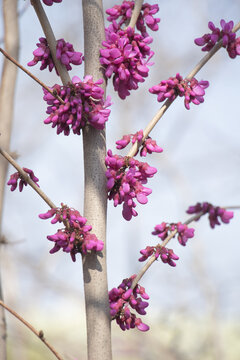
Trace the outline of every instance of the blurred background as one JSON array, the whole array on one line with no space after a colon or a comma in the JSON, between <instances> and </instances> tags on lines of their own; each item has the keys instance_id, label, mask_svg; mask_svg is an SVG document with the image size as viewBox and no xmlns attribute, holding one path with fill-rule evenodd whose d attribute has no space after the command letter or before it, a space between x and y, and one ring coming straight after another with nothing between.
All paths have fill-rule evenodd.
<instances>
[{"instance_id":1,"label":"blurred background","mask_svg":"<svg viewBox=\"0 0 240 360\"><path fill-rule=\"evenodd\" d=\"M158 172L148 184L153 190L147 205L137 205L138 216L127 223L122 217L120 207L116 208L110 202L108 209L108 273L109 289L118 286L122 279L138 272L142 265L138 260L140 250L157 242L151 234L155 225L164 222L186 221L186 209L197 202L207 201L220 206L240 205L239 161L240 157L239 135L240 131L239 114L239 58L231 60L222 48L195 78L210 81L210 86L206 91L205 102L199 106L192 104L190 112L185 109L182 97L176 100L155 128L151 135L164 150L162 154L148 156L146 161L157 168ZM212 230L206 218L195 224L195 236L184 249L173 239L169 245L180 258L175 269L159 261L155 263L140 282L150 297L150 304L142 320L150 326L150 331L145 333L135 330L123 332L113 323L113 359L146 359L183 360L200 359L236 360L240 358L240 331L239 282L240 276L239 253L240 249L239 228L240 213L236 211L234 218L229 225L224 225ZM48 210L46 205L29 186L22 193L9 191L6 187L3 224L3 233L9 243L1 248L2 277L5 302L12 307L38 329L42 329L46 337L67 360L86 359L86 339L81 259L79 255L75 264L65 253L49 254L52 245L45 237L58 229L48 222L40 220L37 215ZM220 20L239 22L240 4L237 0L168 1L158 1L160 9L158 15L161 19L158 32L150 34L155 38L152 47L155 65L150 70L150 75L143 84L124 101L117 97L110 80L107 92L112 96L111 118L107 124L107 147L116 152L114 144L124 134L133 133L144 128L161 106L147 89L178 72L185 77L205 54L192 41L208 32L207 22L212 20L217 27ZM20 71L17 82L15 113L10 149L18 153L18 163L22 166L31 168L39 178L41 187L55 204L64 203L83 212L83 170L82 139L78 136L56 136L55 129L43 124L46 109L41 87ZM76 51L83 51L83 32L81 0L64 1L45 8L57 39L63 38L73 44ZM52 359L53 357L37 339L13 317L7 313L7 322L9 333L9 359ZM19 1L19 10L25 9L20 18L20 63L26 65L33 57L32 52L43 33L29 1ZM39 65L29 69L50 87L60 81L54 72L39 71ZM73 67L71 76L83 77L83 66ZM103 0L105 9L114 6L116 1ZM1 17L0 37L3 37L3 21ZM9 166L9 175L16 170ZM0 71L4 57L0 56ZM148 0L152 5L157 1Z\"/></svg>"}]
</instances>

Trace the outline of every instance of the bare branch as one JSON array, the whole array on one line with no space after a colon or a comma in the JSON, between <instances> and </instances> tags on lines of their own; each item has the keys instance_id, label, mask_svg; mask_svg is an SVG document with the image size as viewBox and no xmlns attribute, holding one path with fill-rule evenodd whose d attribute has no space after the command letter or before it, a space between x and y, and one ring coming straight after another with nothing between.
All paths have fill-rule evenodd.
<instances>
[{"instance_id":1,"label":"bare branch","mask_svg":"<svg viewBox=\"0 0 240 360\"><path fill-rule=\"evenodd\" d=\"M12 57L5 51L1 48L0 47L0 52L9 60L18 67L22 70L35 81L44 88L50 93L64 105L65 103L58 95L41 81L36 77L29 71L16 60Z\"/></svg>"},{"instance_id":2,"label":"bare branch","mask_svg":"<svg viewBox=\"0 0 240 360\"><path fill-rule=\"evenodd\" d=\"M0 299L0 306L4 308L14 316L21 322L37 336L48 348L55 356L58 360L64 360L58 353L50 343L45 339L44 334L42 330L38 331L29 323L17 313L12 309L5 304Z\"/></svg>"},{"instance_id":3,"label":"bare branch","mask_svg":"<svg viewBox=\"0 0 240 360\"><path fill-rule=\"evenodd\" d=\"M11 165L15 167L15 168L21 175L24 179L40 196L50 207L51 208L56 208L56 206L47 196L36 184L28 175L18 164L7 152L0 147L0 153Z\"/></svg>"}]
</instances>

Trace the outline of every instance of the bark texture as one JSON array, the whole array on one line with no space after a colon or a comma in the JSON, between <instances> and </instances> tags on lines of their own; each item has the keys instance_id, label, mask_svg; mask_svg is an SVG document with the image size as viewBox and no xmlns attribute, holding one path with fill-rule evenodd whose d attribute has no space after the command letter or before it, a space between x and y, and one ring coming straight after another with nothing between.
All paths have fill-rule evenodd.
<instances>
[{"instance_id":1,"label":"bark texture","mask_svg":"<svg viewBox=\"0 0 240 360\"><path fill-rule=\"evenodd\" d=\"M14 106L15 84L16 86L17 68L9 60L4 59L0 89L0 146L9 151ZM4 43L5 49L10 55L16 59L18 59L19 47L19 34L18 23L17 4L17 0L3 0L4 37ZM2 247L1 243L3 242L2 229L2 220L3 210L4 192L6 181L6 177L8 166L7 162L1 155L0 160L0 248L0 252ZM4 309L0 306L0 360L6 360L6 339L7 335L6 328L6 323ZM0 264L0 300L3 300L1 277L1 261Z\"/></svg>"},{"instance_id":2,"label":"bark texture","mask_svg":"<svg viewBox=\"0 0 240 360\"><path fill-rule=\"evenodd\" d=\"M111 343L111 330L109 308L107 279L106 258L106 221L107 199L105 168L106 145L105 132L94 129L93 127L87 126L83 132L85 183L84 215L88 220L88 224L91 224L94 232L98 238L104 241L105 245L102 253L88 255L83 257L83 266L85 297L86 315L87 322L88 356L88 360L109 360L112 358ZM103 13L102 4L102 0L83 0L84 38L85 75L92 75L95 81L103 76L100 68L99 57L99 51L102 42L105 37Z\"/></svg>"}]
</instances>

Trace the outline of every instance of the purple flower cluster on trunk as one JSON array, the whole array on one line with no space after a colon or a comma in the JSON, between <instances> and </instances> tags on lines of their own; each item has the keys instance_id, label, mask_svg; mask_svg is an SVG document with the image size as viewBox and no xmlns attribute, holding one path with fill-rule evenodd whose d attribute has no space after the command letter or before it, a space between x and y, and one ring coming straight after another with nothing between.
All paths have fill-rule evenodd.
<instances>
[{"instance_id":1,"label":"purple flower cluster on trunk","mask_svg":"<svg viewBox=\"0 0 240 360\"><path fill-rule=\"evenodd\" d=\"M67 86L54 85L52 88L62 99L65 103L64 105L50 93L47 90L43 89L44 93L43 99L47 102L48 106L47 110L48 118L44 120L44 124L52 124L52 128L57 127L57 134L64 132L64 135L69 135L71 129L74 134L80 135L82 128L88 123L95 128L101 130L103 129L110 114L110 110L106 108L111 105L110 97L107 97L106 101L104 101L104 90L99 85L103 83L102 78L94 83L92 76L87 75L82 82L77 76L73 76L72 83Z\"/></svg>"},{"instance_id":2,"label":"purple flower cluster on trunk","mask_svg":"<svg viewBox=\"0 0 240 360\"><path fill-rule=\"evenodd\" d=\"M26 181L19 172L16 172L11 175L9 180L7 183L7 185L11 186L11 189L9 190L13 191L17 188L18 184L18 180L19 182L19 191L22 192L23 188L23 186L27 186L28 183ZM36 184L39 188L39 185L36 183L40 180L34 175L34 172L30 169L23 167L23 169Z\"/></svg>"},{"instance_id":3,"label":"purple flower cluster on trunk","mask_svg":"<svg viewBox=\"0 0 240 360\"><path fill-rule=\"evenodd\" d=\"M208 217L210 224L211 228L213 228L217 225L221 225L220 219L221 220L223 224L224 223L228 224L233 217L234 215L233 211L228 211L225 209L218 206L214 206L211 204L207 202L202 202L204 203L198 203L194 206L190 206L186 212L189 214L196 214L200 213L198 218L195 219L195 221L198 221L202 215L204 215L208 213Z\"/></svg>"},{"instance_id":4,"label":"purple flower cluster on trunk","mask_svg":"<svg viewBox=\"0 0 240 360\"><path fill-rule=\"evenodd\" d=\"M157 94L157 98L158 102L162 102L168 98L172 101L178 96L183 97L184 95L185 99L184 102L186 109L190 110L190 104L191 102L197 105L204 102L205 89L209 86L209 81L199 81L193 77L191 80L183 79L181 75L177 72L176 77L171 77L167 80L163 80L158 84L149 89L149 92L153 94Z\"/></svg>"},{"instance_id":5,"label":"purple flower cluster on trunk","mask_svg":"<svg viewBox=\"0 0 240 360\"><path fill-rule=\"evenodd\" d=\"M238 55L240 55L240 37L236 38L236 34L231 30L233 30L234 22L232 21L227 22L222 19L220 23L222 30L214 25L211 21L208 23L208 27L211 31L211 33L204 34L203 36L194 40L195 44L199 46L203 46L201 51L209 51L213 48L216 43L222 39L222 45L227 51L230 57L234 58Z\"/></svg>"},{"instance_id":6,"label":"purple flower cluster on trunk","mask_svg":"<svg viewBox=\"0 0 240 360\"><path fill-rule=\"evenodd\" d=\"M56 3L60 3L63 1L61 0L43 0L43 3L48 6L49 6L53 5L54 1Z\"/></svg>"},{"instance_id":7,"label":"purple flower cluster on trunk","mask_svg":"<svg viewBox=\"0 0 240 360\"><path fill-rule=\"evenodd\" d=\"M148 301L149 297L146 293L144 288L138 284L132 290L131 287L132 283L136 276L137 275L133 275L129 278L123 280L121 284L117 288L113 288L109 293L110 314L116 321L122 330L128 330L137 327L141 331L145 331L149 330L149 326L143 323L141 319L137 318L135 314L131 312L131 308L135 310L138 314L142 315L146 314L145 308L149 305L148 302L141 300L143 299Z\"/></svg>"},{"instance_id":8,"label":"purple flower cluster on trunk","mask_svg":"<svg viewBox=\"0 0 240 360\"><path fill-rule=\"evenodd\" d=\"M151 194L152 190L143 186L143 184L146 184L148 179L152 177L157 171L155 168L150 166L146 163L140 162L132 158L124 157L116 155L113 155L111 150L108 150L107 156L105 159L105 163L107 167L106 175L107 179L108 199L113 199L115 207L123 203L123 209L122 214L125 219L129 221L133 216L137 216L138 214L135 209L136 205L134 198L140 203L145 205L148 201L147 196Z\"/></svg>"},{"instance_id":9,"label":"purple flower cluster on trunk","mask_svg":"<svg viewBox=\"0 0 240 360\"><path fill-rule=\"evenodd\" d=\"M82 53L74 51L73 45L67 42L63 39L58 39L56 45L56 56L59 61L65 66L68 71L73 69L70 64L71 63L75 65L78 65L82 64L83 58ZM43 70L48 67L50 73L54 67L58 76L57 70L55 67L48 44L46 38L42 37L38 39L41 41L35 45L37 45L37 49L33 51L34 59L28 63L28 66L35 66L40 60L41 64L40 70Z\"/></svg>"},{"instance_id":10,"label":"purple flower cluster on trunk","mask_svg":"<svg viewBox=\"0 0 240 360\"><path fill-rule=\"evenodd\" d=\"M77 210L69 208L65 205L61 204L61 208L54 208L49 210L45 213L38 215L42 219L48 219L54 217L51 221L52 224L58 223L64 223L65 227L64 229L60 229L53 235L47 236L47 239L54 242L54 247L50 251L51 255L61 249L65 252L70 254L73 261L76 262L76 253L86 254L90 251L102 251L104 244L102 241L97 238L95 234L91 234L92 226L90 225L86 225L87 219L81 216Z\"/></svg>"},{"instance_id":11,"label":"purple flower cluster on trunk","mask_svg":"<svg viewBox=\"0 0 240 360\"><path fill-rule=\"evenodd\" d=\"M121 150L125 148L130 142L131 141L133 145L137 140L137 142L141 142L143 137L143 130L141 130L134 134L132 134L124 135L121 140L116 141L117 146L115 147L120 150ZM164 150L157 145L155 140L153 140L149 135L146 140L143 143L140 150L140 156L144 156L144 158L147 154L147 153L151 154L154 152L160 153Z\"/></svg>"}]
</instances>

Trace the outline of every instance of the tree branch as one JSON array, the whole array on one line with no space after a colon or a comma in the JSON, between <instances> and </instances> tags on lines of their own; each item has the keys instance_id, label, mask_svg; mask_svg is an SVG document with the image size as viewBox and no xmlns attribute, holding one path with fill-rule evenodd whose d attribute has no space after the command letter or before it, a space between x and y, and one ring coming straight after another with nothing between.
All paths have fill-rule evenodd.
<instances>
[{"instance_id":1,"label":"tree branch","mask_svg":"<svg viewBox=\"0 0 240 360\"><path fill-rule=\"evenodd\" d=\"M0 91L0 127L1 141L4 147L9 150L13 116L14 106L14 100L17 72L17 68L6 59L4 59L2 73ZM18 59L19 47L19 32L18 25L17 4L17 0L3 0L4 39L4 45L9 54ZM0 308L0 359L5 360L7 356L6 351L6 340L7 336L5 316L3 308ZM7 164L1 157L0 162L0 172L1 176L0 187L0 238L1 236L1 231L3 207L5 183L7 171ZM1 281L1 268L0 270L0 300L3 300L3 297Z\"/></svg>"},{"instance_id":2,"label":"tree branch","mask_svg":"<svg viewBox=\"0 0 240 360\"><path fill-rule=\"evenodd\" d=\"M36 335L49 349L55 356L58 360L64 360L58 353L50 343L45 339L44 334L42 330L38 331L29 323L17 313L16 312L1 301L0 302L0 306L4 308L14 316Z\"/></svg>"},{"instance_id":3,"label":"tree branch","mask_svg":"<svg viewBox=\"0 0 240 360\"><path fill-rule=\"evenodd\" d=\"M111 333L110 314L108 294L106 262L106 224L107 196L105 170L106 143L105 136L105 130L100 131L88 125L83 130L84 162L85 179L84 200L84 215L92 226L94 234L105 243L104 249L100 257L96 252L83 256L83 269L86 313L87 327L88 351L88 360L109 360L112 358L111 345ZM102 0L87 1L89 0L83 0L84 40L85 75L91 74L95 81L103 76L100 69L99 56L99 51L101 44L105 37L102 3Z\"/></svg>"},{"instance_id":4,"label":"tree branch","mask_svg":"<svg viewBox=\"0 0 240 360\"><path fill-rule=\"evenodd\" d=\"M7 152L0 147L0 153L11 165L15 167L15 168L21 175L24 179L40 196L50 207L51 208L56 208L56 206L47 196L36 184L28 175L18 164Z\"/></svg>"},{"instance_id":5,"label":"tree branch","mask_svg":"<svg viewBox=\"0 0 240 360\"><path fill-rule=\"evenodd\" d=\"M52 29L48 19L41 3L40 0L31 0L31 3L38 17L39 21L41 25L48 43L53 60L63 84L63 85L67 85L71 80L68 72L66 68L56 57L56 40Z\"/></svg>"}]
</instances>

